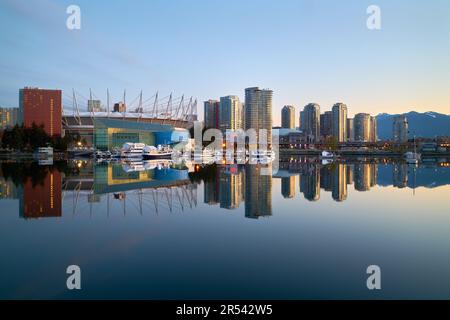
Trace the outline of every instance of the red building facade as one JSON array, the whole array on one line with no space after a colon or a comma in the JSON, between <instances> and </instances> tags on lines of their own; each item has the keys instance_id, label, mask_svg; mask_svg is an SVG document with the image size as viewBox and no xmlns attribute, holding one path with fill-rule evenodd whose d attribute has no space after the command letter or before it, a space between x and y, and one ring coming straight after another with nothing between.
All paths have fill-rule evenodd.
<instances>
[{"instance_id":1,"label":"red building facade","mask_svg":"<svg viewBox=\"0 0 450 320\"><path fill-rule=\"evenodd\" d=\"M61 90L52 90L33 88L20 89L19 96L19 101L21 117L21 120L25 127L31 127L34 122L37 126L43 124L46 133L52 136L61 136L62 130L62 94Z\"/></svg>"}]
</instances>

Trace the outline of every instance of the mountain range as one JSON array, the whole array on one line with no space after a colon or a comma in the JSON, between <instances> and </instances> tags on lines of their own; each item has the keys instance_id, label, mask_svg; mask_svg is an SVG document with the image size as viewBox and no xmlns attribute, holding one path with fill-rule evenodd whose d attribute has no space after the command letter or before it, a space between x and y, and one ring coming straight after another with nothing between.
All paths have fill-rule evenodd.
<instances>
[{"instance_id":1,"label":"mountain range","mask_svg":"<svg viewBox=\"0 0 450 320\"><path fill-rule=\"evenodd\" d=\"M414 136L418 137L433 138L437 136L450 136L450 115L447 115L434 112L430 112L420 113L413 111L404 114L408 120L409 128L409 137L413 138ZM391 114L384 113L376 116L377 120L378 138L383 140L392 138L393 120L398 114L391 115Z\"/></svg>"}]
</instances>

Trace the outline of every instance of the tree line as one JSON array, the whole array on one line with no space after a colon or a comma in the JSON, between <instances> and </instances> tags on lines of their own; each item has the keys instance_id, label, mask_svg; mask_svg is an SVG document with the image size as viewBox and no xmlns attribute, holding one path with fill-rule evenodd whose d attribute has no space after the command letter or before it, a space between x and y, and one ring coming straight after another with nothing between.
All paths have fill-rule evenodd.
<instances>
[{"instance_id":1,"label":"tree line","mask_svg":"<svg viewBox=\"0 0 450 320\"><path fill-rule=\"evenodd\" d=\"M31 127L25 127L22 125L16 125L9 129L3 130L1 137L1 142L2 148L7 149L26 151L33 151L40 147L47 146L51 146L55 149L61 151L66 151L70 143L77 141L78 137L67 135L64 137L48 135L44 129L44 125L38 125L33 123Z\"/></svg>"}]
</instances>

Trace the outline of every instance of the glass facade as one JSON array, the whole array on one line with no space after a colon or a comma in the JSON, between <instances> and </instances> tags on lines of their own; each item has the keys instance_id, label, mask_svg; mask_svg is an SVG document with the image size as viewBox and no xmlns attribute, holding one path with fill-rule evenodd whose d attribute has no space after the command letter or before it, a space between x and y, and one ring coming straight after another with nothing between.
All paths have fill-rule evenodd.
<instances>
[{"instance_id":1,"label":"glass facade","mask_svg":"<svg viewBox=\"0 0 450 320\"><path fill-rule=\"evenodd\" d=\"M155 124L113 119L97 119L94 124L94 145L97 150L112 150L116 148L121 148L125 142L140 143L144 143L148 145L167 144L179 141L173 141L173 136L179 136L174 134L175 130L172 126L168 125Z\"/></svg>"}]
</instances>

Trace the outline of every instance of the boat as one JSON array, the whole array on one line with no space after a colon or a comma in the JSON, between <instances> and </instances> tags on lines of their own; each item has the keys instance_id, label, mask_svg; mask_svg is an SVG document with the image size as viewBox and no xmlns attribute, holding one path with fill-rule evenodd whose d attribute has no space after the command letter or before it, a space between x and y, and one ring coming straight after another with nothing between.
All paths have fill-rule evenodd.
<instances>
[{"instance_id":1,"label":"boat","mask_svg":"<svg viewBox=\"0 0 450 320\"><path fill-rule=\"evenodd\" d=\"M319 156L323 159L334 159L336 157L335 154L331 153L333 152L326 151L322 151L321 156Z\"/></svg>"},{"instance_id":2,"label":"boat","mask_svg":"<svg viewBox=\"0 0 450 320\"><path fill-rule=\"evenodd\" d=\"M123 145L123 146L121 150L121 157L124 158L135 158L139 159L143 158L144 148L147 146L143 143L132 143L128 142Z\"/></svg>"},{"instance_id":3,"label":"boat","mask_svg":"<svg viewBox=\"0 0 450 320\"><path fill-rule=\"evenodd\" d=\"M111 157L115 159L120 158L121 156L121 151L117 149L114 149L111 153Z\"/></svg>"},{"instance_id":4,"label":"boat","mask_svg":"<svg viewBox=\"0 0 450 320\"><path fill-rule=\"evenodd\" d=\"M173 150L168 146L166 146L158 145L158 147L150 146L145 146L143 150L143 155L144 159L171 159L173 152Z\"/></svg>"},{"instance_id":5,"label":"boat","mask_svg":"<svg viewBox=\"0 0 450 320\"><path fill-rule=\"evenodd\" d=\"M146 171L146 169L143 162L141 161L128 161L124 163L123 163L122 167L123 171L127 173L138 172Z\"/></svg>"},{"instance_id":6,"label":"boat","mask_svg":"<svg viewBox=\"0 0 450 320\"><path fill-rule=\"evenodd\" d=\"M418 164L421 158L421 154L420 154L416 152L406 152L404 156L407 163L410 164Z\"/></svg>"},{"instance_id":7,"label":"boat","mask_svg":"<svg viewBox=\"0 0 450 320\"><path fill-rule=\"evenodd\" d=\"M46 147L42 147L38 148L37 152L39 156L43 156L52 157L53 155L53 148L48 146Z\"/></svg>"}]
</instances>

